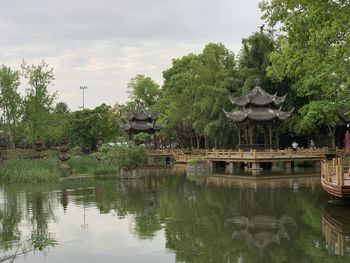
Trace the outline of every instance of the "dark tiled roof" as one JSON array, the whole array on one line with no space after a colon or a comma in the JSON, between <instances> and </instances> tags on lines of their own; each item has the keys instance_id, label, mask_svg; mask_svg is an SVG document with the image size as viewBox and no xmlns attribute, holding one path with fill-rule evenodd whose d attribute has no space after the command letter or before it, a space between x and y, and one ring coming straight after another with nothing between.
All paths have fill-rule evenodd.
<instances>
[{"instance_id":1,"label":"dark tiled roof","mask_svg":"<svg viewBox=\"0 0 350 263\"><path fill-rule=\"evenodd\" d=\"M140 104L138 110L129 117L129 120L132 121L134 120L143 121L150 119L151 120L156 120L159 118L159 114L154 114L147 110L143 104Z\"/></svg>"},{"instance_id":2,"label":"dark tiled roof","mask_svg":"<svg viewBox=\"0 0 350 263\"><path fill-rule=\"evenodd\" d=\"M266 107L256 107L252 108L247 108L249 109L244 108L241 110L232 112L228 112L224 111L227 117L229 118L234 122L242 122L248 119L249 120L258 121L270 121L274 119L283 120L284 120L289 117L293 110L289 111L283 111Z\"/></svg>"},{"instance_id":3,"label":"dark tiled roof","mask_svg":"<svg viewBox=\"0 0 350 263\"><path fill-rule=\"evenodd\" d=\"M132 131L130 130L139 131L159 131L163 126L154 124L146 121L130 121L129 123L122 126L122 128L126 131Z\"/></svg>"},{"instance_id":4,"label":"dark tiled roof","mask_svg":"<svg viewBox=\"0 0 350 263\"><path fill-rule=\"evenodd\" d=\"M248 94L243 96L237 97L231 97L230 95L230 99L233 105L241 107L246 106L250 104L258 106L264 106L268 105L272 103L277 106L281 105L284 101L286 97L286 95L281 97L276 94L272 95L265 91L259 86L257 86Z\"/></svg>"}]
</instances>

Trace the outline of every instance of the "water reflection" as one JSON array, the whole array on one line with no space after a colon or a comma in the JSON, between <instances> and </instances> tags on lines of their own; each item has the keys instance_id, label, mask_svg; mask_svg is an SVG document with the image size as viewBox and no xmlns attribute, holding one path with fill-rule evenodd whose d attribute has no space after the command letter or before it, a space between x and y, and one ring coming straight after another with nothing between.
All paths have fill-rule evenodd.
<instances>
[{"instance_id":1,"label":"water reflection","mask_svg":"<svg viewBox=\"0 0 350 263\"><path fill-rule=\"evenodd\" d=\"M330 253L342 256L350 256L350 204L339 201L336 203L327 203L324 208L322 212L322 233L324 236L327 245L326 248Z\"/></svg>"},{"instance_id":2,"label":"water reflection","mask_svg":"<svg viewBox=\"0 0 350 263\"><path fill-rule=\"evenodd\" d=\"M271 262L302 262L306 257L308 262L322 262L326 254L328 262L338 262L335 255L328 255L333 243L326 241L334 239L324 237L332 224L325 224L324 214L329 208L324 209L321 214L320 204L325 203L329 197L320 187L319 178L283 178L255 180L240 178L189 178L183 175L163 171L141 180L69 180L56 185L6 185L0 187L0 217L1 233L0 254L10 254L17 249L19 243L29 239L32 233L56 240L60 244L47 253L46 262L63 262L74 254L76 262L94 262L98 260L106 262ZM40 262L39 253L27 255L24 262ZM343 256L347 257L348 237L345 233L344 242L345 246ZM71 240L80 240L72 245ZM77 249L82 253L76 256Z\"/></svg>"}]
</instances>

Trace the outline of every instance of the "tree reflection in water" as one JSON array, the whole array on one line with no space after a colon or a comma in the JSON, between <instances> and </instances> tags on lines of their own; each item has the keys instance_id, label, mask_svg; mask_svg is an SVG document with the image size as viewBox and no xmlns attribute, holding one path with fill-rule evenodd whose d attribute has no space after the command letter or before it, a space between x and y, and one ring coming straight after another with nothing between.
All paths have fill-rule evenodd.
<instances>
[{"instance_id":1,"label":"tree reflection in water","mask_svg":"<svg viewBox=\"0 0 350 263\"><path fill-rule=\"evenodd\" d=\"M320 205L329 197L319 186L319 178L266 180L261 183L235 179L228 181L221 179L190 180L183 175L168 174L163 172L155 176L151 176L141 180L87 180L81 181L75 180L62 182L58 185L26 186L1 186L0 216L1 220L1 251L10 253L15 250L20 242L26 240L19 228L20 223L26 220L31 224L31 233L40 236L43 240L56 238L50 231L48 223L57 221L53 210L59 206L65 211L69 211L70 207L74 205L87 211L91 209L98 210L99 214L107 214L116 215L115 220L132 217L130 234L144 240L151 240L162 232L165 236L167 253L175 253L177 262L341 262L342 258L330 254L329 245L322 236L322 227L326 229L322 220ZM93 227L94 221L89 219L89 213L86 213L86 222ZM298 191L294 190L297 181ZM344 252L344 256L350 255Z\"/></svg>"},{"instance_id":2,"label":"tree reflection in water","mask_svg":"<svg viewBox=\"0 0 350 263\"><path fill-rule=\"evenodd\" d=\"M0 262L7 260L13 261L16 257L35 250L45 251L46 247L54 246L58 244L53 235L53 234L48 231L48 222L56 219L52 209L58 205L54 198L50 197L51 193L43 194L41 187L28 186L27 191L19 193L13 184L12 186L0 186L0 201L1 199L0 208L1 236L0 249L6 253L0 258ZM25 235L21 233L19 226L23 219L25 219L30 222L30 227L29 234Z\"/></svg>"}]
</instances>

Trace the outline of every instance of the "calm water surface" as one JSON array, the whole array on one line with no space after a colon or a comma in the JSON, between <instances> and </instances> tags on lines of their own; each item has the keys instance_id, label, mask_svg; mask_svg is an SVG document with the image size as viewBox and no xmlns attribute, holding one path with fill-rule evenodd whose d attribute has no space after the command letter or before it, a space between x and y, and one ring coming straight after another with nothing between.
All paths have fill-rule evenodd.
<instances>
[{"instance_id":1,"label":"calm water surface","mask_svg":"<svg viewBox=\"0 0 350 263\"><path fill-rule=\"evenodd\" d=\"M124 181L87 179L81 180L68 180L56 184L34 185L22 184L0 185L0 258L25 251L29 251L16 258L15 262L196 262L350 262L350 206L332 199L320 187L319 178L302 178L253 181L247 179L199 178L187 177L183 174L176 174L166 171L142 180L128 180Z\"/></svg>"}]
</instances>

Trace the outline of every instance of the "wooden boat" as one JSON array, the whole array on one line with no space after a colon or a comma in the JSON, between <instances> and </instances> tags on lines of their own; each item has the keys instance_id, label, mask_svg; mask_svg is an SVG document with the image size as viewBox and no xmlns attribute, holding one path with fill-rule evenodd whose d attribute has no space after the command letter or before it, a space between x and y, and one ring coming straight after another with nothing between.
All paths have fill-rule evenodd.
<instances>
[{"instance_id":1,"label":"wooden boat","mask_svg":"<svg viewBox=\"0 0 350 263\"><path fill-rule=\"evenodd\" d=\"M337 197L342 198L350 198L350 178L348 164L347 162L344 168L344 163L341 158L334 158L331 160L321 160L321 183L324 190L330 194Z\"/></svg>"}]
</instances>

